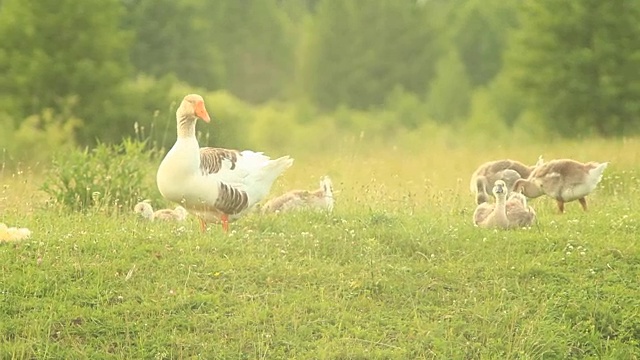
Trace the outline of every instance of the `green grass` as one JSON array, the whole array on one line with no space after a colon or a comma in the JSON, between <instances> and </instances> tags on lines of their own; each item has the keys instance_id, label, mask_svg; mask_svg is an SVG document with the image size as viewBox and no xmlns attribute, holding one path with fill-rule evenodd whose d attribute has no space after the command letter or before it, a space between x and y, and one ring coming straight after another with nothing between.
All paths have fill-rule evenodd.
<instances>
[{"instance_id":1,"label":"green grass","mask_svg":"<svg viewBox=\"0 0 640 360\"><path fill-rule=\"evenodd\" d=\"M584 358L636 359L640 357L640 250L637 242L640 174L638 141L588 141L582 142L492 150L434 148L418 153L395 151L365 154L298 156L294 167L274 186L274 195L292 187L314 187L321 175L329 172L339 193L335 212L330 215L306 213L263 217L253 215L232 224L228 237L215 225L202 235L195 220L182 224L144 223L131 214L108 216L100 212L70 213L44 206L46 199L37 189L41 178L30 171L1 174L0 220L11 226L27 226L34 232L31 240L0 245L0 358L68 359L72 358L331 359L551 359ZM525 231L488 231L472 226L473 199L468 189L468 177L480 162L508 156L533 163L541 152L547 159L561 157L612 162L599 188L588 199L592 210L584 214L577 203L567 203L567 214L558 215L553 200L542 197L531 202L539 214L538 225Z\"/></svg>"}]
</instances>

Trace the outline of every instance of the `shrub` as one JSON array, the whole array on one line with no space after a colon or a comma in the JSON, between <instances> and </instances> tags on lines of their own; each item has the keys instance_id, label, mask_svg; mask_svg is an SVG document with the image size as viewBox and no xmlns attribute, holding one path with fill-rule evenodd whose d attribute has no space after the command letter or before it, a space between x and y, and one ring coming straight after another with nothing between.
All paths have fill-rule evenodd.
<instances>
[{"instance_id":1,"label":"shrub","mask_svg":"<svg viewBox=\"0 0 640 360\"><path fill-rule=\"evenodd\" d=\"M126 139L119 144L111 144L99 143L93 150L75 150L59 156L54 159L52 168L49 172L42 188L58 204L66 208L76 211L82 211L93 210L118 212L123 208L130 209L138 201L143 198L150 198L152 186L148 186L150 175L155 173L151 165L151 160L158 153L154 149L148 150L146 141Z\"/></svg>"},{"instance_id":2,"label":"shrub","mask_svg":"<svg viewBox=\"0 0 640 360\"><path fill-rule=\"evenodd\" d=\"M30 116L20 122L19 126L15 127L12 118L5 114L0 114L0 126L3 130L0 136L0 148L8 154L8 159L12 162L27 162L34 164L51 160L52 154L56 151L66 151L74 146L74 131L81 126L82 122L69 114L65 106L64 113L57 113L50 109L43 109L41 113ZM68 104L74 100L69 99Z\"/></svg>"}]
</instances>

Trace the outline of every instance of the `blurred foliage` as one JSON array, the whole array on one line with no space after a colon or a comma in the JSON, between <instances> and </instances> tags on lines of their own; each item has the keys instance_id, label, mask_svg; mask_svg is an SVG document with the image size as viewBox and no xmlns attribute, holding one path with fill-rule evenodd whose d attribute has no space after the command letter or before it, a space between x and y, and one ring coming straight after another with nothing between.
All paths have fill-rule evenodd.
<instances>
[{"instance_id":1,"label":"blurred foliage","mask_svg":"<svg viewBox=\"0 0 640 360\"><path fill-rule=\"evenodd\" d=\"M4 150L10 163L24 162L34 164L49 160L54 153L72 150L75 144L74 137L75 131L83 124L68 111L76 99L70 98L65 102L66 106L62 109L63 113L56 113L53 109L47 108L42 110L40 114L30 115L15 127L13 119L6 115L0 115L0 127L5 130L0 133L0 143L5 144Z\"/></svg>"},{"instance_id":2,"label":"blurred foliage","mask_svg":"<svg viewBox=\"0 0 640 360\"><path fill-rule=\"evenodd\" d=\"M502 57L507 45L507 37L511 30L517 26L517 2L497 0L465 0L451 15L452 23L444 30L449 32L449 38L464 65L471 86L476 87L489 84L500 71L503 65Z\"/></svg>"},{"instance_id":3,"label":"blurred foliage","mask_svg":"<svg viewBox=\"0 0 640 360\"><path fill-rule=\"evenodd\" d=\"M431 87L427 101L427 106L433 118L443 123L450 123L459 121L467 115L470 103L471 91L471 86L466 74L464 65L455 51L451 51L448 55L439 60L436 69L436 76L431 84Z\"/></svg>"},{"instance_id":4,"label":"blurred foliage","mask_svg":"<svg viewBox=\"0 0 640 360\"><path fill-rule=\"evenodd\" d=\"M10 160L42 161L60 148L120 142L123 137L131 136L136 123L148 133L150 147L166 150L175 140L175 110L182 97L189 93L202 93L213 116L211 125L198 124L200 141L209 145L260 149L264 146L282 151L314 151L328 147L341 147L343 139L392 142L413 132L421 136L428 130L452 144L461 143L460 136L470 136L467 143L490 140L503 133L521 134L527 140L553 137L634 135L640 128L640 3L632 1L602 2L591 0L574 3L560 0L509 2L494 0L406 1L382 0L351 2L336 0L177 0L102 0L43 2L32 0L3 0L0 4L0 104L0 146Z\"/></svg>"},{"instance_id":5,"label":"blurred foliage","mask_svg":"<svg viewBox=\"0 0 640 360\"><path fill-rule=\"evenodd\" d=\"M433 75L435 63L441 51L439 46L437 33L429 20L429 6L419 6L409 1L381 0L364 3L335 0L324 0L319 3L311 30L312 38L306 56L309 86L309 95L320 108L333 109L343 106L365 109L381 105L389 92L398 86L415 93L424 93Z\"/></svg>"},{"instance_id":6,"label":"blurred foliage","mask_svg":"<svg viewBox=\"0 0 640 360\"><path fill-rule=\"evenodd\" d=\"M47 108L61 114L63 108L91 128L93 123L117 123L122 114L120 106L115 107L110 104L131 71L127 60L130 43L130 33L119 28L122 12L119 0L89 0L85 1L63 0L52 2L43 2L36 0L4 0L0 13L0 37L2 44L0 55L0 72L7 75L0 77L0 107L6 110L18 124L26 118ZM68 98L73 98L73 108L69 109Z\"/></svg>"},{"instance_id":7,"label":"blurred foliage","mask_svg":"<svg viewBox=\"0 0 640 360\"><path fill-rule=\"evenodd\" d=\"M124 2L126 13L123 17L124 27L134 33L134 40L130 51L132 62L137 70L148 75L161 78L168 74L172 74L181 80L190 83L195 86L208 87L212 89L222 88L224 84L224 69L221 56L216 47L207 46L215 37L211 27L212 21L206 21L198 14L204 14L206 2L195 0L186 0L180 1L162 0L144 1L128 1Z\"/></svg>"},{"instance_id":8,"label":"blurred foliage","mask_svg":"<svg viewBox=\"0 0 640 360\"><path fill-rule=\"evenodd\" d=\"M73 211L101 211L109 213L117 213L124 209L128 211L141 199L152 198L147 189L153 188L145 181L149 173L155 173L150 165L156 151L148 151L147 142L128 138L117 144L98 143L94 149L75 150L60 154L54 159L52 168L48 173L42 188L54 200L56 204Z\"/></svg>"},{"instance_id":9,"label":"blurred foliage","mask_svg":"<svg viewBox=\"0 0 640 360\"><path fill-rule=\"evenodd\" d=\"M513 80L514 88L527 98L527 108L539 114L542 125L564 136L575 136L588 134L612 136L636 133L640 130L640 101L640 14L640 2L628 0L610 2L593 0L577 2L568 2L560 0L523 1L520 12L520 27L514 31L512 47L507 54L509 62L506 70Z\"/></svg>"}]
</instances>

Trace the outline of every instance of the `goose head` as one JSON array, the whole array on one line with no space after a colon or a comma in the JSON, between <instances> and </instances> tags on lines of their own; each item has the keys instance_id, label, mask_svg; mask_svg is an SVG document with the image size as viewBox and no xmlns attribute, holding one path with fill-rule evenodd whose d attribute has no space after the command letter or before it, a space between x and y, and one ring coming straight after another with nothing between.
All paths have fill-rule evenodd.
<instances>
[{"instance_id":1,"label":"goose head","mask_svg":"<svg viewBox=\"0 0 640 360\"><path fill-rule=\"evenodd\" d=\"M177 110L176 115L177 119L181 122L185 121L194 122L198 117L206 122L210 122L210 117L206 109L203 97L197 94L190 94L185 96Z\"/></svg>"}]
</instances>

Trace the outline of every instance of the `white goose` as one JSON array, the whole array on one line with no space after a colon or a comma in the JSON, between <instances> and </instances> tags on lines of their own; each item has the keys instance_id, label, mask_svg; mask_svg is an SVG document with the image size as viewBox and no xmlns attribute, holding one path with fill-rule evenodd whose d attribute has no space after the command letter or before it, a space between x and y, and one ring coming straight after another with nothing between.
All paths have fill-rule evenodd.
<instances>
[{"instance_id":1,"label":"white goose","mask_svg":"<svg viewBox=\"0 0 640 360\"><path fill-rule=\"evenodd\" d=\"M207 222L221 221L224 230L228 231L229 217L238 218L268 194L275 179L293 164L293 160L287 155L274 160L260 153L246 150L241 152L234 150L206 147L201 149L195 136L195 128L197 117L209 123L210 118L206 110L203 98L195 93L185 96L176 112L177 124L177 141L160 164L157 174L157 187L165 199L179 203L200 220L201 231L205 231Z\"/></svg>"},{"instance_id":2,"label":"white goose","mask_svg":"<svg viewBox=\"0 0 640 360\"><path fill-rule=\"evenodd\" d=\"M311 209L318 210L324 210L330 212L333 210L334 205L333 188L331 180L328 176L323 176L320 181L320 188L311 191L303 190L292 190L282 195L268 201L262 208L262 213L280 213L297 210Z\"/></svg>"}]
</instances>

